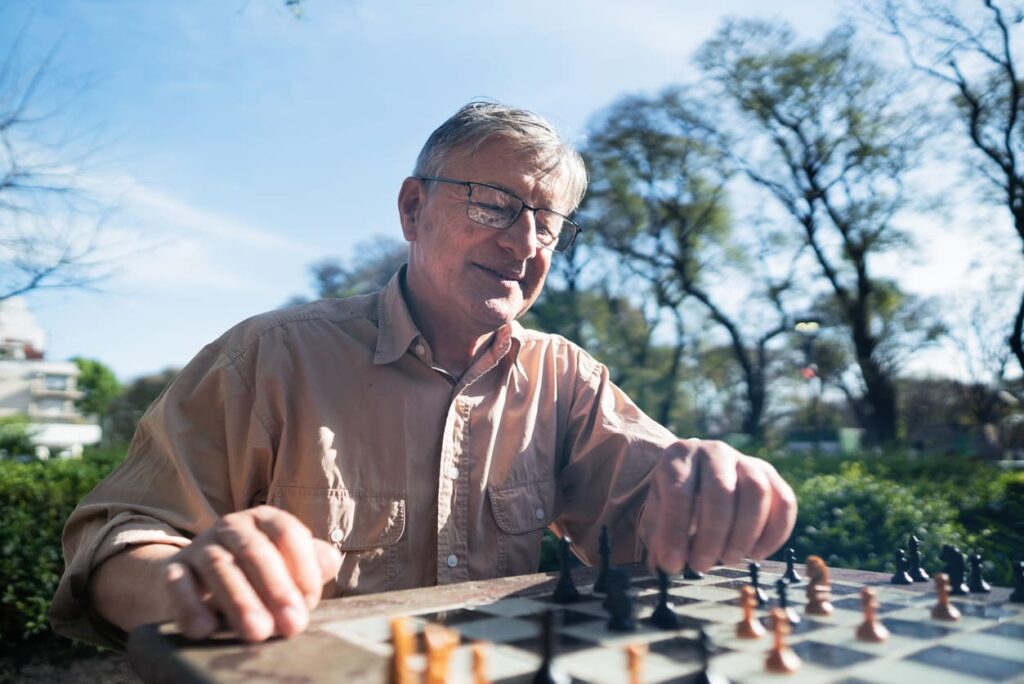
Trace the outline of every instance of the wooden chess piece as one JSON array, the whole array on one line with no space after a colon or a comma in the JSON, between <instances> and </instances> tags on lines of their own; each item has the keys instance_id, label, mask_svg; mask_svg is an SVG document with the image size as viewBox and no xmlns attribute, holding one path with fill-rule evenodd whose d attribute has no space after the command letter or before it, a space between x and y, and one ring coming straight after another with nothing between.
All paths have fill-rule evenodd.
<instances>
[{"instance_id":1,"label":"wooden chess piece","mask_svg":"<svg viewBox=\"0 0 1024 684\"><path fill-rule=\"evenodd\" d=\"M472 666L473 684L491 684L487 675L487 647L484 642L478 642L473 644L472 649Z\"/></svg>"},{"instance_id":2,"label":"wooden chess piece","mask_svg":"<svg viewBox=\"0 0 1024 684\"><path fill-rule=\"evenodd\" d=\"M754 615L754 608L757 602L754 589L750 586L744 585L740 587L741 595L741 604L743 611L743 617L741 621L736 624L735 632L737 637L744 639L759 639L764 635L766 631L763 625Z\"/></svg>"},{"instance_id":3,"label":"wooden chess piece","mask_svg":"<svg viewBox=\"0 0 1024 684\"><path fill-rule=\"evenodd\" d=\"M789 606L788 595L788 583L784 577L776 580L776 587L778 603L778 608L782 610L785 616L791 625L796 625L802 620L796 610Z\"/></svg>"},{"instance_id":4,"label":"wooden chess piece","mask_svg":"<svg viewBox=\"0 0 1024 684\"><path fill-rule=\"evenodd\" d=\"M608 527L605 523L601 529L599 540L599 558L600 558L598 574L592 589L592 593L603 594L607 593L607 574L610 567L610 541Z\"/></svg>"},{"instance_id":5,"label":"wooden chess piece","mask_svg":"<svg viewBox=\"0 0 1024 684\"><path fill-rule=\"evenodd\" d=\"M920 551L921 542L915 535L911 535L908 540L909 554L909 565L908 572L914 582L925 582L929 580L930 576L921 564Z\"/></svg>"},{"instance_id":6,"label":"wooden chess piece","mask_svg":"<svg viewBox=\"0 0 1024 684\"><path fill-rule=\"evenodd\" d=\"M667 630L677 630L681 627L679 616L674 610L672 605L668 599L668 587L669 581L667 573L659 568L657 570L659 594L659 601L649 619L652 624L660 629Z\"/></svg>"},{"instance_id":7,"label":"wooden chess piece","mask_svg":"<svg viewBox=\"0 0 1024 684\"><path fill-rule=\"evenodd\" d=\"M861 591L862 605L864 616L864 620L858 627L856 631L856 637L859 641L878 643L887 640L890 635L889 631L877 617L877 610L878 604L874 590L868 587L863 587Z\"/></svg>"},{"instance_id":8,"label":"wooden chess piece","mask_svg":"<svg viewBox=\"0 0 1024 684\"><path fill-rule=\"evenodd\" d=\"M552 609L543 613L542 632L543 650L542 663L532 679L532 684L569 684L571 679L567 673L555 667L554 663L559 638L558 633L559 618Z\"/></svg>"},{"instance_id":9,"label":"wooden chess piece","mask_svg":"<svg viewBox=\"0 0 1024 684\"><path fill-rule=\"evenodd\" d=\"M788 674L795 672L800 668L802 662L797 654L785 644L784 637L792 630L783 610L774 608L771 615L772 620L771 624L773 632L773 647L769 652L765 662L765 667L768 672Z\"/></svg>"},{"instance_id":10,"label":"wooden chess piece","mask_svg":"<svg viewBox=\"0 0 1024 684\"><path fill-rule=\"evenodd\" d=\"M954 621L959 620L961 615L959 610L955 606L951 604L949 599L950 591L950 587L947 575L944 573L937 573L934 578L935 585L938 596L938 602L933 608L931 612L933 619L948 621Z\"/></svg>"},{"instance_id":11,"label":"wooden chess piece","mask_svg":"<svg viewBox=\"0 0 1024 684\"><path fill-rule=\"evenodd\" d=\"M409 619L402 617L396 617L390 621L393 649L393 655L391 677L392 684L414 684L418 678L409 665L410 658L415 652L415 640L412 632L409 627Z\"/></svg>"},{"instance_id":12,"label":"wooden chess piece","mask_svg":"<svg viewBox=\"0 0 1024 684\"><path fill-rule=\"evenodd\" d=\"M786 564L786 568L783 577L789 584L797 584L801 582L801 577L795 567L796 553L793 548L787 548L784 552L784 559Z\"/></svg>"},{"instance_id":13,"label":"wooden chess piece","mask_svg":"<svg viewBox=\"0 0 1024 684\"><path fill-rule=\"evenodd\" d=\"M748 570L750 577L750 585L754 590L758 607L766 607L768 603L768 599L764 590L760 585L759 577L760 565L755 562L748 563Z\"/></svg>"},{"instance_id":14,"label":"wooden chess piece","mask_svg":"<svg viewBox=\"0 0 1024 684\"><path fill-rule=\"evenodd\" d=\"M914 580L908 571L907 564L908 563L906 555L903 549L895 549L894 554L895 571L890 581L892 584L903 585L912 585Z\"/></svg>"},{"instance_id":15,"label":"wooden chess piece","mask_svg":"<svg viewBox=\"0 0 1024 684\"><path fill-rule=\"evenodd\" d=\"M626 647L627 660L629 677L629 684L642 684L642 675L643 657L648 653L648 648L647 644L631 644Z\"/></svg>"},{"instance_id":16,"label":"wooden chess piece","mask_svg":"<svg viewBox=\"0 0 1024 684\"><path fill-rule=\"evenodd\" d=\"M959 548L953 545L944 545L940 554L940 558L946 563L944 570L949 584L949 595L968 595L969 589L965 582L966 566L964 554L960 552Z\"/></svg>"},{"instance_id":17,"label":"wooden chess piece","mask_svg":"<svg viewBox=\"0 0 1024 684\"><path fill-rule=\"evenodd\" d=\"M991 593L991 585L983 578L982 569L983 562L980 554L974 552L969 559L970 569L970 574L968 582L968 588L971 593Z\"/></svg>"},{"instance_id":18,"label":"wooden chess piece","mask_svg":"<svg viewBox=\"0 0 1024 684\"><path fill-rule=\"evenodd\" d=\"M426 684L445 684L448 678L448 673L451 655L460 642L460 636L456 631L442 625L430 623L424 626L424 641L427 652L427 671Z\"/></svg>"},{"instance_id":19,"label":"wooden chess piece","mask_svg":"<svg viewBox=\"0 0 1024 684\"><path fill-rule=\"evenodd\" d=\"M571 574L571 538L566 535L559 541L560 573L552 597L553 603L564 604L575 603L581 599L581 595L576 587Z\"/></svg>"},{"instance_id":20,"label":"wooden chess piece","mask_svg":"<svg viewBox=\"0 0 1024 684\"><path fill-rule=\"evenodd\" d=\"M808 615L828 616L834 612L834 607L831 602L831 590L828 569L824 561L820 557L812 555L807 558L808 584L806 591L808 601L805 610Z\"/></svg>"}]
</instances>

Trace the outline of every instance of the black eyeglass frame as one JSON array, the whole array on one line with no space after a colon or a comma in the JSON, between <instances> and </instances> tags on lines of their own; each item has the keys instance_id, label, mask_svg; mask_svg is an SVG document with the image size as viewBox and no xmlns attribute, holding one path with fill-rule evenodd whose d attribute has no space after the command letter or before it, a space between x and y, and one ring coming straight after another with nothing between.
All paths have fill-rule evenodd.
<instances>
[{"instance_id":1,"label":"black eyeglass frame","mask_svg":"<svg viewBox=\"0 0 1024 684\"><path fill-rule=\"evenodd\" d=\"M584 230L575 221L560 213L547 208L530 206L518 196L506 189L486 183L431 176L416 176L417 180L427 182L437 182L464 186L469 190L466 199L467 218L480 225L493 230L506 231L516 222L524 209L528 209L534 212L541 211L548 212L562 218L566 226L572 228L574 232L565 246L561 250L541 244L542 248L555 253L564 253L570 248L578 236ZM474 184L507 194L520 203L520 208L503 229L473 219L469 214L469 202Z\"/></svg>"}]
</instances>

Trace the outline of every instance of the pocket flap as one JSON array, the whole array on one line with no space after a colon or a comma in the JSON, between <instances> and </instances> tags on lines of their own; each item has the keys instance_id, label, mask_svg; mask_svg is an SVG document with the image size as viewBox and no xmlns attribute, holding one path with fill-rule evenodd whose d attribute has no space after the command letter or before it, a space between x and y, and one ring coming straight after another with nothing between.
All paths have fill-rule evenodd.
<instances>
[{"instance_id":1,"label":"pocket flap","mask_svg":"<svg viewBox=\"0 0 1024 684\"><path fill-rule=\"evenodd\" d=\"M509 534L522 534L544 528L553 520L554 480L502 488L488 487L488 493L494 518L499 528Z\"/></svg>"},{"instance_id":2,"label":"pocket flap","mask_svg":"<svg viewBox=\"0 0 1024 684\"><path fill-rule=\"evenodd\" d=\"M315 537L331 542L342 551L361 551L393 545L402 537L405 528L406 512L406 501L404 497L382 494L370 494L338 489L310 488L282 486L277 488L273 499L274 505L293 513L311 529Z\"/></svg>"}]
</instances>

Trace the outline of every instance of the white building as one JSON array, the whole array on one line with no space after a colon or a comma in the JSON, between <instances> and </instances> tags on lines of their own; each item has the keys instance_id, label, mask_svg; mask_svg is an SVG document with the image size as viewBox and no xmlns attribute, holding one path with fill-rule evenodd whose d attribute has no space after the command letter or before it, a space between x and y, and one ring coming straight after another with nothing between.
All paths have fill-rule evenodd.
<instances>
[{"instance_id":1,"label":"white building","mask_svg":"<svg viewBox=\"0 0 1024 684\"><path fill-rule=\"evenodd\" d=\"M22 415L27 416L32 441L37 445L37 455L45 459L52 454L63 456L81 456L83 446L99 442L102 434L100 426L92 419L85 417L76 408L74 403L84 395L77 389L78 367L71 361L51 361L44 358L45 334L29 311L24 299L16 297L0 302L0 417Z\"/></svg>"}]
</instances>

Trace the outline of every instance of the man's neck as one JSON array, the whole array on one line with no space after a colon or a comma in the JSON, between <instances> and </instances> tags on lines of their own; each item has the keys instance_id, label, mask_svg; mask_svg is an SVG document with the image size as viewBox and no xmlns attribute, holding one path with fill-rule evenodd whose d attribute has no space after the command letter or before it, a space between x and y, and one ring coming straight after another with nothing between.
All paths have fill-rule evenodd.
<instances>
[{"instance_id":1,"label":"man's neck","mask_svg":"<svg viewBox=\"0 0 1024 684\"><path fill-rule=\"evenodd\" d=\"M461 377L465 372L489 347L496 331L481 331L459 334L458 327L446 318L443 312L425 310L411 294L403 279L403 295L414 323L430 347L434 364L456 378Z\"/></svg>"}]
</instances>

